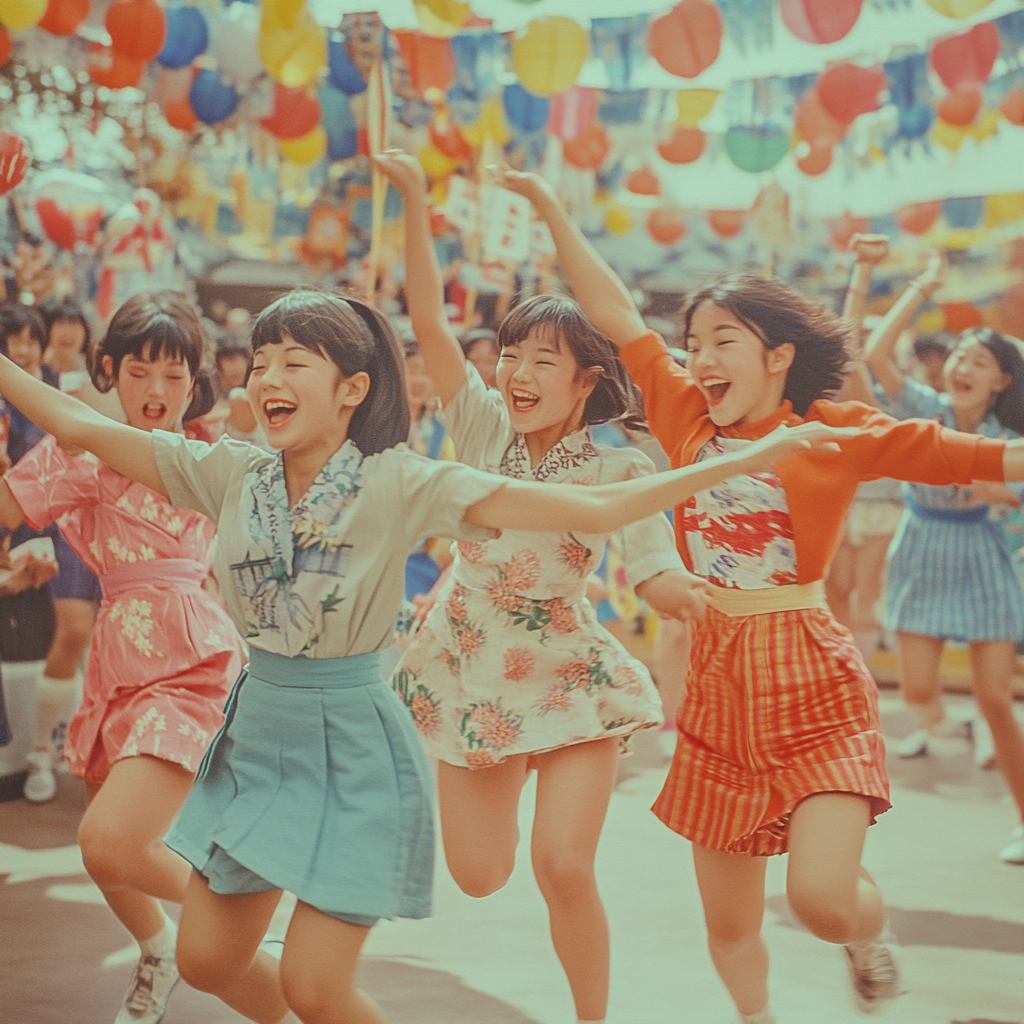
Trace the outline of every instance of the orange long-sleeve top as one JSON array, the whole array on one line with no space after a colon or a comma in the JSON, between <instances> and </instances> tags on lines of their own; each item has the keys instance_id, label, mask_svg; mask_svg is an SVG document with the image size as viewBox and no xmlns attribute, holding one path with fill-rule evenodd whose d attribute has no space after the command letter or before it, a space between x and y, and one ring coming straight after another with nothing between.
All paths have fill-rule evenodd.
<instances>
[{"instance_id":1,"label":"orange long-sleeve top","mask_svg":"<svg viewBox=\"0 0 1024 1024\"><path fill-rule=\"evenodd\" d=\"M842 453L810 453L793 456L775 469L786 495L794 535L798 584L810 583L823 578L840 539L845 516L860 482L884 477L933 485L968 485L975 480L1004 481L1002 461L1006 442L951 430L925 420L898 420L860 402L815 401L802 419L787 400L772 415L754 423L721 428L710 420L707 403L685 369L672 360L660 336L651 330L620 350L621 359L644 395L648 424L676 468L694 463L704 444L717 434L731 438L758 439L781 424L792 426L813 420L839 427L859 427L863 433L844 443ZM675 524L677 547L685 563L692 569L683 528L682 505L676 507Z\"/></svg>"}]
</instances>

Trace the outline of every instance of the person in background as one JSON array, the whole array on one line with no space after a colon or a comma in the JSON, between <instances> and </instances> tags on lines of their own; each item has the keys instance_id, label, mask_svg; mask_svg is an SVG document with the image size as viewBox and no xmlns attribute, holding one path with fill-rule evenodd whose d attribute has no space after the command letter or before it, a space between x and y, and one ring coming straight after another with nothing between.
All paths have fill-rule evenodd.
<instances>
[{"instance_id":1,"label":"person in background","mask_svg":"<svg viewBox=\"0 0 1024 1024\"><path fill-rule=\"evenodd\" d=\"M484 328L477 328L467 331L460 339L460 344L466 360L473 365L488 388L496 388L496 372L500 353L495 331Z\"/></svg>"},{"instance_id":2,"label":"person in background","mask_svg":"<svg viewBox=\"0 0 1024 1024\"><path fill-rule=\"evenodd\" d=\"M912 372L914 377L930 387L939 394L946 390L945 375L945 365L952 349L948 340L940 335L921 336L914 340L912 349L915 365Z\"/></svg>"}]
</instances>

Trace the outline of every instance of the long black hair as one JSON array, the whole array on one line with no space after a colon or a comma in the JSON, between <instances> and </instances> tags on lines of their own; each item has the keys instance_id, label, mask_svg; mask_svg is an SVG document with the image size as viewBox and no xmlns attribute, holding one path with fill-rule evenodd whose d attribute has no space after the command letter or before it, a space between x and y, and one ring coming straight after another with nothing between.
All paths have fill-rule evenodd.
<instances>
[{"instance_id":1,"label":"long black hair","mask_svg":"<svg viewBox=\"0 0 1024 1024\"><path fill-rule=\"evenodd\" d=\"M1005 389L994 395L990 411L994 414L1000 425L1024 437L1024 355L1020 341L986 327L969 329L961 333L957 340L957 347L974 342L982 345L992 354L1003 373L1011 377L1011 381Z\"/></svg>"},{"instance_id":2,"label":"long black hair","mask_svg":"<svg viewBox=\"0 0 1024 1024\"><path fill-rule=\"evenodd\" d=\"M408 440L410 426L410 416L404 381L404 359L401 346L388 320L374 308L363 303L321 290L300 288L281 297L260 313L253 326L252 347L254 354L266 344L280 344L286 337L333 362L345 378L365 371L371 381L365 399L354 411L349 427L349 437L364 455L375 454Z\"/></svg>"},{"instance_id":3,"label":"long black hair","mask_svg":"<svg viewBox=\"0 0 1024 1024\"><path fill-rule=\"evenodd\" d=\"M794 346L794 359L787 373L783 399L791 402L795 413L803 417L812 403L840 390L848 362L848 353L855 330L851 324L834 315L827 307L810 299L778 280L749 273L725 276L702 289L690 298L684 310L684 337L689 335L693 316L702 304L711 303L727 310L758 336L768 350L788 343Z\"/></svg>"}]
</instances>

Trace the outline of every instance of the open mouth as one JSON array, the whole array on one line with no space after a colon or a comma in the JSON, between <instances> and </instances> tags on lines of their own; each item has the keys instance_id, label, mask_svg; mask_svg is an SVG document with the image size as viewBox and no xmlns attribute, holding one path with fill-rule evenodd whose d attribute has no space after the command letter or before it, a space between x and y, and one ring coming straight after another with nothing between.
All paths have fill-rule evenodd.
<instances>
[{"instance_id":1,"label":"open mouth","mask_svg":"<svg viewBox=\"0 0 1024 1024\"><path fill-rule=\"evenodd\" d=\"M270 428L282 427L296 410L297 406L291 402L279 399L272 399L263 403L263 410L267 418Z\"/></svg>"},{"instance_id":2,"label":"open mouth","mask_svg":"<svg viewBox=\"0 0 1024 1024\"><path fill-rule=\"evenodd\" d=\"M144 419L156 422L164 418L167 412L167 407L162 403L151 402L144 405L142 411Z\"/></svg>"},{"instance_id":3,"label":"open mouth","mask_svg":"<svg viewBox=\"0 0 1024 1024\"><path fill-rule=\"evenodd\" d=\"M513 409L519 412L526 412L534 408L540 401L539 397L528 392L512 388L509 392Z\"/></svg>"},{"instance_id":4,"label":"open mouth","mask_svg":"<svg viewBox=\"0 0 1024 1024\"><path fill-rule=\"evenodd\" d=\"M713 377L702 379L701 383L708 395L708 402L710 406L715 406L721 403L731 385L730 381L721 378Z\"/></svg>"}]
</instances>

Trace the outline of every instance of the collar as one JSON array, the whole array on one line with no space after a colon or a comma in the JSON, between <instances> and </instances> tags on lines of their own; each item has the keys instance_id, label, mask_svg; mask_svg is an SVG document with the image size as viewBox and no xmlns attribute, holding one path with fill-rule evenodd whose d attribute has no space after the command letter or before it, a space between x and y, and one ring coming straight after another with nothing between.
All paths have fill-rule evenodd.
<instances>
[{"instance_id":1,"label":"collar","mask_svg":"<svg viewBox=\"0 0 1024 1024\"><path fill-rule=\"evenodd\" d=\"M517 433L502 462L501 470L503 474L519 479L545 480L562 468L578 467L598 454L592 442L589 424L584 427L562 438L547 452L536 466L531 467L529 451L523 434Z\"/></svg>"},{"instance_id":2,"label":"collar","mask_svg":"<svg viewBox=\"0 0 1024 1024\"><path fill-rule=\"evenodd\" d=\"M755 440L765 436L781 425L792 426L800 424L803 420L794 413L791 402L786 400L773 412L766 417L752 423L732 425L718 428L718 432L722 437Z\"/></svg>"}]
</instances>

